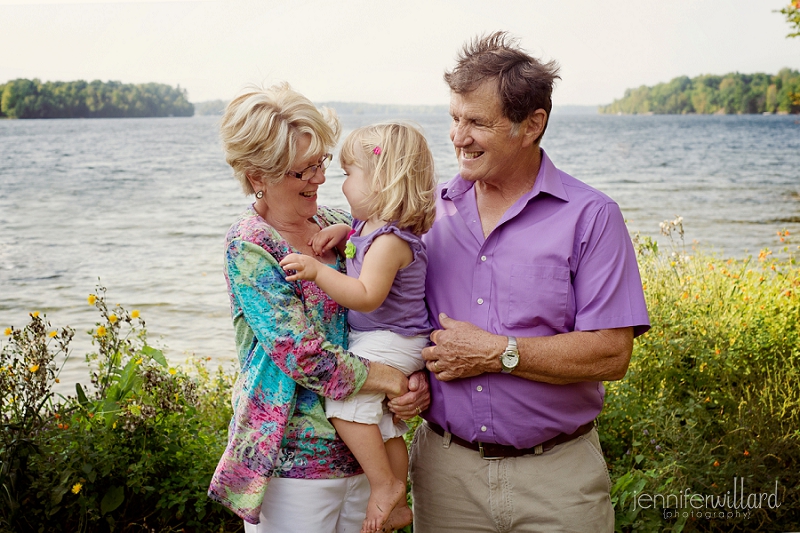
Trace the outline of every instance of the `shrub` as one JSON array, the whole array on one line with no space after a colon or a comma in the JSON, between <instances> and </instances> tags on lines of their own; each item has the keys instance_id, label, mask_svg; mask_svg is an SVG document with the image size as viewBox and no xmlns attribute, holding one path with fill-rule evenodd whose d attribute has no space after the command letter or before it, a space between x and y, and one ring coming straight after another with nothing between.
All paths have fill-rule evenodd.
<instances>
[{"instance_id":1,"label":"shrub","mask_svg":"<svg viewBox=\"0 0 800 533\"><path fill-rule=\"evenodd\" d=\"M607 384L607 402L600 420L602 444L611 467L618 531L777 531L800 530L800 503L796 499L800 484L800 277L793 254L786 247L780 260L768 250L762 250L757 259L727 260L693 250L690 256L682 245L682 219L661 224L666 235L681 237L665 255L652 239L639 239L637 245L652 329L637 340L627 376L621 381ZM774 495L770 500L757 496L759 507L747 499L752 493ZM744 509L732 507L735 482L738 503L749 503ZM662 496L650 506L652 496ZM789 232L779 233L783 242Z\"/></svg>"},{"instance_id":2,"label":"shrub","mask_svg":"<svg viewBox=\"0 0 800 533\"><path fill-rule=\"evenodd\" d=\"M203 361L192 361L188 368L170 367L162 352L147 345L145 325L137 310L129 313L119 305L110 310L105 301L105 289L101 287L88 300L100 313L101 319L90 332L96 352L86 356L92 368L92 387L87 391L78 383L75 396L53 401L52 386L57 378L54 360L58 354L67 354L73 331L68 328L49 333L49 324L35 312L23 330L8 328L9 343L3 347L0 392L4 430L0 442L0 486L4 505L0 506L0 529L21 531L241 531L241 519L206 498L207 487L227 438L227 425L231 415L229 400L234 377L221 371L210 372Z\"/></svg>"}]
</instances>

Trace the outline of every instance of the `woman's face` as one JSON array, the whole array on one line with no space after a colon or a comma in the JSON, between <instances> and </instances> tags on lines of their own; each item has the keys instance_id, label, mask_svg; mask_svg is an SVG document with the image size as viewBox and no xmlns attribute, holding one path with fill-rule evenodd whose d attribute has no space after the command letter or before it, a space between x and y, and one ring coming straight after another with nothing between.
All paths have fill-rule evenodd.
<instances>
[{"instance_id":1,"label":"woman's face","mask_svg":"<svg viewBox=\"0 0 800 533\"><path fill-rule=\"evenodd\" d=\"M269 218L289 223L309 219L317 214L317 193L319 186L325 182L324 168L318 168L312 177L306 181L297 178L291 175L285 175L276 185L268 182L264 185L265 195L260 201L264 203ZM311 166L319 163L324 154L313 154L307 157L297 157L289 170L299 173ZM311 139L307 133L298 139L296 145L296 153L304 154L310 145Z\"/></svg>"}]
</instances>

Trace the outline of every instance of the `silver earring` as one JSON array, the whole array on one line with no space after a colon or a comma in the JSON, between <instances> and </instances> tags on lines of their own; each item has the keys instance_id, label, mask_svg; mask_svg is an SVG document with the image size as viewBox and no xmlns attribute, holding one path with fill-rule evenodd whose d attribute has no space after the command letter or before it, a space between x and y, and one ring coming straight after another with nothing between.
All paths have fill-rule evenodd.
<instances>
[{"instance_id":1,"label":"silver earring","mask_svg":"<svg viewBox=\"0 0 800 533\"><path fill-rule=\"evenodd\" d=\"M262 199L264 195L264 192L262 191L258 191L255 195L256 198L258 199Z\"/></svg>"}]
</instances>

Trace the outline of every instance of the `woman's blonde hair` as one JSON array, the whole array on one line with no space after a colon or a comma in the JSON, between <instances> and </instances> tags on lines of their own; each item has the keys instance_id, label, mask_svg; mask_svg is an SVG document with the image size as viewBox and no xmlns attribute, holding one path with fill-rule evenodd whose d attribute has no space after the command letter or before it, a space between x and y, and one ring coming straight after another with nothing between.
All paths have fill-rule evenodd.
<instances>
[{"instance_id":1,"label":"woman's blonde hair","mask_svg":"<svg viewBox=\"0 0 800 533\"><path fill-rule=\"evenodd\" d=\"M341 165L353 165L361 168L370 185L371 194L367 200L371 216L375 216L381 220L395 222L398 226L421 236L431 228L435 217L435 200L434 193L436 186L433 157L423 134L412 124L401 122L386 122L367 126L356 129L344 140L340 155Z\"/></svg>"},{"instance_id":2,"label":"woman's blonde hair","mask_svg":"<svg viewBox=\"0 0 800 533\"><path fill-rule=\"evenodd\" d=\"M281 180L297 158L305 158L330 151L338 141L340 128L338 119L333 111L327 108L317 109L312 102L284 82L265 89L254 86L249 87L229 103L221 120L220 135L227 163L233 168L235 177L239 180L245 194L251 194L255 192L247 177L266 179L276 183ZM311 142L305 154L295 154L297 139L306 134L311 135Z\"/></svg>"}]
</instances>

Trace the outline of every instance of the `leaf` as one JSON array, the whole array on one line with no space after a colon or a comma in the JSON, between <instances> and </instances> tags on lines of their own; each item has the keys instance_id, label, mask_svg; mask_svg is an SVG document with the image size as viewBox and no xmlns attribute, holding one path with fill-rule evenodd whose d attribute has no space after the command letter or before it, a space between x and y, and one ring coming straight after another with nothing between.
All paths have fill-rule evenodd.
<instances>
[{"instance_id":1,"label":"leaf","mask_svg":"<svg viewBox=\"0 0 800 533\"><path fill-rule=\"evenodd\" d=\"M164 355L162 351L146 345L141 349L142 354L146 355L150 357L157 362L162 366L166 368L168 364Z\"/></svg>"},{"instance_id":2,"label":"leaf","mask_svg":"<svg viewBox=\"0 0 800 533\"><path fill-rule=\"evenodd\" d=\"M79 403L83 406L88 406L89 402L89 401L80 383L76 383L76 391Z\"/></svg>"},{"instance_id":3,"label":"leaf","mask_svg":"<svg viewBox=\"0 0 800 533\"><path fill-rule=\"evenodd\" d=\"M124 487L112 486L109 489L103 497L100 505L102 514L106 514L115 510L124 502Z\"/></svg>"}]
</instances>

